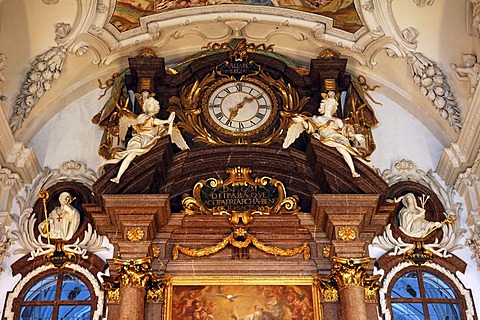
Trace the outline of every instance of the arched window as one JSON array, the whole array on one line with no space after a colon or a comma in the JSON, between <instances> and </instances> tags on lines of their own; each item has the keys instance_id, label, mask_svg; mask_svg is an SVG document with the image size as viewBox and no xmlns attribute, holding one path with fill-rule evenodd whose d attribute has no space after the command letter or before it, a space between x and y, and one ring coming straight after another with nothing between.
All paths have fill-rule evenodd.
<instances>
[{"instance_id":1,"label":"arched window","mask_svg":"<svg viewBox=\"0 0 480 320\"><path fill-rule=\"evenodd\" d=\"M84 278L81 274L73 273L72 270L62 269L58 270L53 270L46 275L44 273L30 281L25 287L23 291L20 295L15 308L17 310L15 319L22 320L30 319L41 320L53 319L70 320L88 320L92 319L93 314L97 307L97 299L88 280Z\"/></svg>"},{"instance_id":2,"label":"arched window","mask_svg":"<svg viewBox=\"0 0 480 320\"><path fill-rule=\"evenodd\" d=\"M434 270L423 267L409 267L398 273L393 277L391 286L388 294L389 306L393 320L460 320L465 319L465 312L464 297L458 290L454 284L448 279Z\"/></svg>"}]
</instances>

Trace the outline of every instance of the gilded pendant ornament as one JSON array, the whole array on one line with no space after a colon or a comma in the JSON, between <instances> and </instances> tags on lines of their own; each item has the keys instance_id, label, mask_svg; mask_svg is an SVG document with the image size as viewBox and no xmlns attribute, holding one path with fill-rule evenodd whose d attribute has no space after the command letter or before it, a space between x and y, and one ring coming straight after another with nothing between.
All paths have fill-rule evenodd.
<instances>
[{"instance_id":1,"label":"gilded pendant ornament","mask_svg":"<svg viewBox=\"0 0 480 320\"><path fill-rule=\"evenodd\" d=\"M410 249L405 252L403 256L404 261L412 262L416 265L420 266L425 264L428 262L433 262L435 256L434 256L433 252L432 252L425 248L425 244L424 244L423 240L419 241L414 241L413 248Z\"/></svg>"},{"instance_id":2,"label":"gilded pendant ornament","mask_svg":"<svg viewBox=\"0 0 480 320\"><path fill-rule=\"evenodd\" d=\"M341 226L343 227L339 228L338 233L337 233L339 238L344 241L351 241L356 239L357 238L357 234L355 230L352 227L348 226Z\"/></svg>"},{"instance_id":3,"label":"gilded pendant ornament","mask_svg":"<svg viewBox=\"0 0 480 320\"><path fill-rule=\"evenodd\" d=\"M159 246L157 245L153 245L152 248L152 253L154 258L158 258L160 256L161 252L161 250Z\"/></svg>"},{"instance_id":4,"label":"gilded pendant ornament","mask_svg":"<svg viewBox=\"0 0 480 320\"><path fill-rule=\"evenodd\" d=\"M328 258L330 256L331 252L331 245L325 245L322 250L322 253L325 258Z\"/></svg>"},{"instance_id":5,"label":"gilded pendant ornament","mask_svg":"<svg viewBox=\"0 0 480 320\"><path fill-rule=\"evenodd\" d=\"M310 259L310 249L307 243L305 243L301 246L291 249L283 249L266 245L261 242L242 228L236 230L226 237L220 242L213 246L197 249L189 248L176 244L172 252L173 260L178 260L179 256L179 253L192 257L200 257L212 255L222 250L229 244L236 248L243 249L251 245L264 252L271 255L283 257L291 257L303 253L303 258L306 260ZM240 236L242 240L237 240Z\"/></svg>"},{"instance_id":6,"label":"gilded pendant ornament","mask_svg":"<svg viewBox=\"0 0 480 320\"><path fill-rule=\"evenodd\" d=\"M289 213L292 214L299 212L300 208L297 204L299 198L296 196L287 197L285 187L282 182L270 177L258 177L254 179L250 177L251 168L239 167L229 168L226 171L229 175L226 180L219 178L210 178L206 180L201 180L196 183L193 189L193 197L189 196L185 196L182 201L183 211L186 215L202 214L213 215L226 215L230 216L230 223L235 224L242 222L245 224L252 223L254 215L268 215Z\"/></svg>"}]
</instances>

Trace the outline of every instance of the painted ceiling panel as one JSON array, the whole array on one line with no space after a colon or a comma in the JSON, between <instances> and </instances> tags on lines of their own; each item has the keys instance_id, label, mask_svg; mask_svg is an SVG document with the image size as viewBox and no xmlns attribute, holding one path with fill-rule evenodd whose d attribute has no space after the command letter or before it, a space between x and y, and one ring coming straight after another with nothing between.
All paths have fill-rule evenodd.
<instances>
[{"instance_id":1,"label":"painted ceiling panel","mask_svg":"<svg viewBox=\"0 0 480 320\"><path fill-rule=\"evenodd\" d=\"M140 26L140 18L160 13L194 7L211 6L225 4L266 6L282 8L305 12L332 18L334 27L348 32L353 33L362 27L363 25L357 12L353 0L164 0L160 1L156 0L119 0L116 4L114 12L109 22L119 31L122 32L134 29Z\"/></svg>"}]
</instances>

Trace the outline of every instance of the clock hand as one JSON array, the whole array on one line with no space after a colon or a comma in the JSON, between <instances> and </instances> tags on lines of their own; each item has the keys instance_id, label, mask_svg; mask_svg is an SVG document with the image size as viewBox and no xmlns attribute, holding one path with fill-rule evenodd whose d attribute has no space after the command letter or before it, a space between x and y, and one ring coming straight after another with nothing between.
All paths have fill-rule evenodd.
<instances>
[{"instance_id":1,"label":"clock hand","mask_svg":"<svg viewBox=\"0 0 480 320\"><path fill-rule=\"evenodd\" d=\"M229 120L233 120L238 114L238 111L243 107L245 103L255 100L255 99L256 98L247 96L239 103L238 103L235 107L229 108L230 115L229 116Z\"/></svg>"}]
</instances>

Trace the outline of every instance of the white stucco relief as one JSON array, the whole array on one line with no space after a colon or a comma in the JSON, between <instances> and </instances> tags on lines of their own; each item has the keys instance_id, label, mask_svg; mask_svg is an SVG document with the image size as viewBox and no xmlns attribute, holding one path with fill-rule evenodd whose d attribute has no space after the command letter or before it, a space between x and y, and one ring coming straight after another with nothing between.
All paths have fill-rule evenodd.
<instances>
[{"instance_id":1,"label":"white stucco relief","mask_svg":"<svg viewBox=\"0 0 480 320\"><path fill-rule=\"evenodd\" d=\"M382 174L382 178L390 185L403 181L410 181L418 183L432 190L437 196L445 209L444 215L445 219L453 214L459 219L462 208L460 203L454 201L455 189L451 187L444 188L435 177L431 170L427 172L417 168L413 161L402 160L395 162L389 170L385 170ZM437 255L443 257L449 257L451 252L463 247L460 241L466 231L460 228L458 220L454 223L450 224L445 224L441 227L443 232L441 240L437 238L433 243L426 243L425 248ZM383 234L374 238L372 245L387 251L393 250L388 254L393 255L400 255L413 248L413 244L404 242L400 237L396 239L393 235L392 226L388 224Z\"/></svg>"},{"instance_id":2,"label":"white stucco relief","mask_svg":"<svg viewBox=\"0 0 480 320\"><path fill-rule=\"evenodd\" d=\"M15 251L15 254L30 254L30 259L55 251L55 245L47 242L41 235L35 236L36 217L32 207L38 198L38 192L42 189L46 190L59 182L68 181L73 181L81 183L90 188L98 177L93 171L87 168L81 163L73 161L68 161L63 163L60 169L52 170L46 167L32 186L25 188L26 197L17 197L18 204L22 214L12 214L12 220L17 229L11 232L15 239L21 247ZM66 251L82 255L83 258L87 258L87 252L94 252L107 251L108 249L103 245L104 237L97 234L90 223L88 225L82 238L77 238L74 243L63 246Z\"/></svg>"}]
</instances>

